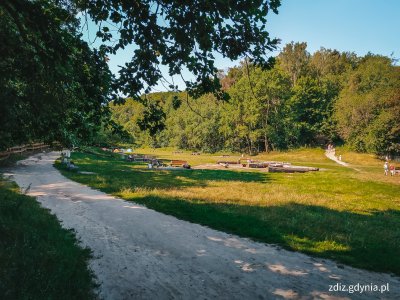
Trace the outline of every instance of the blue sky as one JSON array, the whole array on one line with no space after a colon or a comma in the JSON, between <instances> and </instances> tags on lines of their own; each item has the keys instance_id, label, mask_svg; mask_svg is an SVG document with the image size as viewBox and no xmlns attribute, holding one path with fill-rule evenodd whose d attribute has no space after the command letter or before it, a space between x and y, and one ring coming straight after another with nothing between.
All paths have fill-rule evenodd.
<instances>
[{"instance_id":1,"label":"blue sky","mask_svg":"<svg viewBox=\"0 0 400 300\"><path fill-rule=\"evenodd\" d=\"M314 52L322 47L344 51L354 52L359 55L364 55L369 52L388 56L392 55L396 58L400 58L400 0L283 0L277 16L271 12L268 19L268 27L271 37L276 37L282 40L280 48L291 41L300 42L307 42L309 53ZM109 64L112 72L117 73L118 66L129 60L134 47L129 47L126 51L120 52L115 56L111 56ZM238 61L231 61L217 56L216 64L218 68L223 69L237 65ZM178 85L183 88L182 84L177 80ZM165 90L161 85L158 90ZM186 78L190 76L185 74Z\"/></svg>"},{"instance_id":2,"label":"blue sky","mask_svg":"<svg viewBox=\"0 0 400 300\"><path fill-rule=\"evenodd\" d=\"M360 55L370 52L389 56L393 51L396 56L400 56L400 0L394 0L283 0L278 15L271 15L269 21L271 34L282 39L283 44L293 41L305 41L308 45L308 50L312 53L321 47L354 52Z\"/></svg>"}]
</instances>

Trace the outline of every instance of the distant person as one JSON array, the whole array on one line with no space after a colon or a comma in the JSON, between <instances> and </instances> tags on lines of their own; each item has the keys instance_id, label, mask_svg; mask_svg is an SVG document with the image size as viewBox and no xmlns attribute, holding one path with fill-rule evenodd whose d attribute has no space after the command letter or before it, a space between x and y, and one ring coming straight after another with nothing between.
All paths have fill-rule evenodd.
<instances>
[{"instance_id":1,"label":"distant person","mask_svg":"<svg viewBox=\"0 0 400 300\"><path fill-rule=\"evenodd\" d=\"M388 173L389 167L388 164L387 160L384 164L384 173L387 177Z\"/></svg>"},{"instance_id":2,"label":"distant person","mask_svg":"<svg viewBox=\"0 0 400 300\"><path fill-rule=\"evenodd\" d=\"M63 156L67 158L70 158L71 154L71 151L68 149L66 149L62 151L61 154Z\"/></svg>"},{"instance_id":3,"label":"distant person","mask_svg":"<svg viewBox=\"0 0 400 300\"><path fill-rule=\"evenodd\" d=\"M339 155L339 161L342 161L342 155Z\"/></svg>"},{"instance_id":4,"label":"distant person","mask_svg":"<svg viewBox=\"0 0 400 300\"><path fill-rule=\"evenodd\" d=\"M390 172L391 176L394 176L395 174L395 167L392 163L389 167Z\"/></svg>"}]
</instances>

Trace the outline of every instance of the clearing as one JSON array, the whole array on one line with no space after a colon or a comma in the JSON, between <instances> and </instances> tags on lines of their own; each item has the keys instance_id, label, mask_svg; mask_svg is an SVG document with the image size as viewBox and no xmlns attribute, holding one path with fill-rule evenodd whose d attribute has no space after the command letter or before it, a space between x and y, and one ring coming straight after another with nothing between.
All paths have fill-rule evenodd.
<instances>
[{"instance_id":1,"label":"clearing","mask_svg":"<svg viewBox=\"0 0 400 300\"><path fill-rule=\"evenodd\" d=\"M100 296L109 299L136 298L223 298L230 299L283 297L288 298L326 298L329 294L333 297L369 298L400 298L400 282L397 277L342 266L332 261L309 257L303 254L288 251L215 230L168 216L134 203L121 200L67 179L51 166L59 154L54 152L22 161L12 172L15 181L23 188L30 186L29 194L38 198L42 205L52 210L67 228L74 228L83 244L93 249L95 258L90 265L101 283ZM207 223L204 219L208 214L211 226L223 229L226 219L221 219L220 226L214 222L224 208L234 228L248 221L248 228L257 225L254 210L258 207L265 214L270 208L255 202L251 205L238 202L241 196L248 201L257 201L250 191L259 185L264 185L268 191L278 191L271 185L283 180L292 180L315 175L309 174L275 174L270 178L263 177L273 175L250 172L238 172L234 174L218 171L168 171L146 170L143 164L120 162L115 158L102 157L95 159L94 155L76 154L74 159L83 171L95 172L96 174L69 173L69 176L109 192L125 194L149 205L153 200L158 209L164 203L164 210L172 214L174 209L184 211L179 217L188 219L203 218L199 223ZM332 236L322 241L317 235L313 240L306 231L319 226L306 222L331 216L336 223L346 216L350 223L356 221L363 222L363 227L368 230L374 227L367 220L372 220L380 227L381 218L390 223L398 222L398 210L385 216L349 213L295 204L292 208L282 202L270 211L288 222L298 222L294 216L291 221L286 219L289 208L304 216L303 222L296 225L304 234L294 232L285 239L285 228L279 229L282 223L273 224L280 230L270 231L262 227L255 231L265 230L282 245L288 247L290 241L296 241L325 255L324 247L335 254L342 252L359 264L363 263L344 242L337 242L337 228L332 228ZM329 286L338 282L345 284L390 284L390 292L382 295L378 293L353 294L328 292ZM398 253L398 240L384 245L393 264L397 264L391 251ZM216 197L216 189L221 193L220 181L226 182L225 197ZM197 202L191 204L194 209L184 203L195 192ZM241 191L227 196L226 189L232 189L231 183ZM369 244L364 244L365 255L370 255ZM248 212L249 218L245 219L243 213L232 206ZM388 229L386 235L399 233L393 229ZM209 206L204 200L209 188ZM384 197L380 200L388 205L389 198ZM129 182L123 193L119 188ZM204 209L205 215L199 213L199 209ZM389 263L381 268L390 269ZM376 258L384 255L376 252ZM337 169L324 161L325 165ZM224 203L228 198L232 204ZM248 233L238 231L242 236ZM292 199L293 193L286 196ZM373 264L367 267L378 268ZM112 171L116 174L107 176Z\"/></svg>"}]
</instances>

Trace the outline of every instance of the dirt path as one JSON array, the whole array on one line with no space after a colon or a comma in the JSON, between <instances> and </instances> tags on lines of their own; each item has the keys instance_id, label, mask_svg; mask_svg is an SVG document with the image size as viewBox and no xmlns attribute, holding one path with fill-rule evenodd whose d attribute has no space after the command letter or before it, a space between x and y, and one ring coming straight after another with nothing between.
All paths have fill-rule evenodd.
<instances>
[{"instance_id":1,"label":"dirt path","mask_svg":"<svg viewBox=\"0 0 400 300\"><path fill-rule=\"evenodd\" d=\"M369 272L348 267L339 267L333 261L311 258L302 254L282 250L276 247L258 243L177 219L154 211L133 203L120 200L67 179L51 166L58 153L53 152L48 154L37 155L23 161L9 172L23 190L30 185L29 194L37 197L44 207L49 208L61 220L64 227L75 229L83 244L92 248L95 256L90 265L101 284L99 291L100 297L107 299L303 299L362 299L369 298L400 299L400 279L389 275ZM363 293L329 292L329 285L343 284L389 284L390 292L382 294L375 292Z\"/></svg>"},{"instance_id":2,"label":"dirt path","mask_svg":"<svg viewBox=\"0 0 400 300\"><path fill-rule=\"evenodd\" d=\"M349 167L349 164L340 160L335 156L335 152L330 151L326 151L325 154L325 156L339 164L343 165L344 166Z\"/></svg>"}]
</instances>

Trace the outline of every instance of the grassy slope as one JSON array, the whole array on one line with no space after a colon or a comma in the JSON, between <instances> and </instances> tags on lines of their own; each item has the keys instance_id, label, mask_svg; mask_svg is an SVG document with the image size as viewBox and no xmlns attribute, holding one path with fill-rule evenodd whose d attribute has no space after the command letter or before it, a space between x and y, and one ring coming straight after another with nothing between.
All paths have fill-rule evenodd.
<instances>
[{"instance_id":1,"label":"grassy slope","mask_svg":"<svg viewBox=\"0 0 400 300\"><path fill-rule=\"evenodd\" d=\"M61 228L55 216L50 214L47 210L41 208L34 198L18 193L17 187L13 184L0 178L0 299L94 299L92 275L87 266L87 261L91 257L90 250L79 248L73 232Z\"/></svg>"},{"instance_id":2,"label":"grassy slope","mask_svg":"<svg viewBox=\"0 0 400 300\"><path fill-rule=\"evenodd\" d=\"M344 152L343 159L351 163L356 170L340 166L324 157L322 149L304 149L291 152L262 155L253 159L287 161L301 165L322 167L320 172L300 174L263 173L255 171L209 170L170 171L147 170L144 164L134 164L121 161L118 156L108 157L101 155L73 153L73 157L82 170L97 172L95 176L67 172L63 171L65 175L75 180L101 190L145 205L156 210L184 219L265 242L278 244L286 248L336 260L343 263L372 270L392 272L400 275L400 190L400 177L383 177L382 163L371 156ZM193 165L221 160L219 155L209 155L191 156L189 152L174 155L172 149L141 149L137 152L156 155L165 159L177 158L187 160Z\"/></svg>"}]
</instances>

